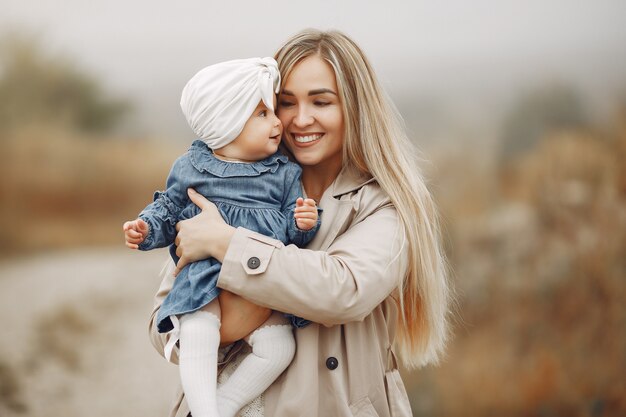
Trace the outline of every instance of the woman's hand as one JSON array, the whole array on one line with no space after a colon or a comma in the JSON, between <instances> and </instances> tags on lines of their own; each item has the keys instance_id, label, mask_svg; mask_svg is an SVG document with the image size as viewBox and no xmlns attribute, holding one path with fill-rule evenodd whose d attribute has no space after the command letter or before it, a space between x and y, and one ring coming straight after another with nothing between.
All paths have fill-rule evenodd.
<instances>
[{"instance_id":1,"label":"woman's hand","mask_svg":"<svg viewBox=\"0 0 626 417\"><path fill-rule=\"evenodd\" d=\"M222 262L235 229L227 224L225 222L214 204L192 189L188 189L188 195L192 202L200 208L202 212L192 218L178 222L176 226L177 234L175 241L177 247L176 252L179 259L174 272L175 277L185 265L193 262L213 257Z\"/></svg>"}]
</instances>

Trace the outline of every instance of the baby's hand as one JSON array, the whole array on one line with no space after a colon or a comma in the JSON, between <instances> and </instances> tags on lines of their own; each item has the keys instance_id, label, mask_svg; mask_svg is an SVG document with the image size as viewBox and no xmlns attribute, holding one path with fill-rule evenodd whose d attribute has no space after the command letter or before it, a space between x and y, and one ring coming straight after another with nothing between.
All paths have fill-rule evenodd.
<instances>
[{"instance_id":1,"label":"baby's hand","mask_svg":"<svg viewBox=\"0 0 626 417\"><path fill-rule=\"evenodd\" d=\"M138 249L138 245L142 243L148 234L149 230L149 226L143 219L137 219L133 221L128 221L124 223L123 228L125 236L126 246L132 249Z\"/></svg>"},{"instance_id":2,"label":"baby's hand","mask_svg":"<svg viewBox=\"0 0 626 417\"><path fill-rule=\"evenodd\" d=\"M295 218L297 226L301 230L309 230L313 228L316 224L318 219L318 214L316 204L314 200L309 198L305 199L299 197L296 202L295 214Z\"/></svg>"}]
</instances>

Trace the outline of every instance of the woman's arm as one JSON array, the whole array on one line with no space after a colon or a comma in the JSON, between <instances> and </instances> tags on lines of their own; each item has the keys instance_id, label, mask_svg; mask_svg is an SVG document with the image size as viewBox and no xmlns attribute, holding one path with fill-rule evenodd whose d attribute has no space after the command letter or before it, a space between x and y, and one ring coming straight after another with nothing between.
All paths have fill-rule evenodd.
<instances>
[{"instance_id":1,"label":"woman's arm","mask_svg":"<svg viewBox=\"0 0 626 417\"><path fill-rule=\"evenodd\" d=\"M390 205L377 210L339 236L326 251L315 251L298 248L294 245L284 246L279 242L242 228L237 229L230 241L217 286L242 296L257 304L293 314L329 326L363 319L397 287L407 268L407 250L404 235L400 230L396 210ZM255 263L250 264L252 258L258 258L259 267L254 268Z\"/></svg>"},{"instance_id":2,"label":"woman's arm","mask_svg":"<svg viewBox=\"0 0 626 417\"><path fill-rule=\"evenodd\" d=\"M400 228L397 212L391 204L382 204L383 198L372 199L370 208L363 208L359 221L335 239L326 251L315 251L298 248L294 245L284 246L281 242L242 228L236 230L225 224L212 204L201 196L189 194L191 198L203 211L200 215L180 223L179 238L185 230L190 234L197 233L193 239L187 240L187 232L181 242L186 245L179 256L184 255L191 261L210 256L216 257L223 263L217 286L239 295L259 305L294 314L327 325L333 325L362 319L368 314L397 287L407 268L407 249L404 234Z\"/></svg>"}]
</instances>

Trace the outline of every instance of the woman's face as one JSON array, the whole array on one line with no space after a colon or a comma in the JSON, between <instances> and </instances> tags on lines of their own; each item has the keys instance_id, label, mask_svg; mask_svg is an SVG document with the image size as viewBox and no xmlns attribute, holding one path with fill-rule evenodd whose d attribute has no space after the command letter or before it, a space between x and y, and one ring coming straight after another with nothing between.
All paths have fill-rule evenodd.
<instances>
[{"instance_id":1,"label":"woman's face","mask_svg":"<svg viewBox=\"0 0 626 417\"><path fill-rule=\"evenodd\" d=\"M278 100L277 114L283 125L284 131L283 137L284 143L301 165L305 166L315 166L319 164L333 168L340 169L342 162L342 151L344 139L344 119L335 76L332 67L316 54L306 58L295 65L285 83Z\"/></svg>"}]
</instances>

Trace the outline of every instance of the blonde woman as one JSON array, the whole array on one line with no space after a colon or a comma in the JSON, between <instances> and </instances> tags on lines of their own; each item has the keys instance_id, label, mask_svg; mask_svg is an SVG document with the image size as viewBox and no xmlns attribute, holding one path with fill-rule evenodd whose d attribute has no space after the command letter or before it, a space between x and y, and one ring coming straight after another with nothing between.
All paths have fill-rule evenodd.
<instances>
[{"instance_id":1,"label":"blonde woman","mask_svg":"<svg viewBox=\"0 0 626 417\"><path fill-rule=\"evenodd\" d=\"M438 362L446 344L449 295L435 206L417 167L416 154L362 50L341 32L306 30L289 39L275 55L282 76L277 113L283 125L283 144L290 156L302 166L302 181L305 194L319 203L322 213L322 226L305 250L241 228L235 229L225 223L211 202L190 191L190 197L202 210L198 216L178 224L178 269L191 262L213 256L223 263L218 285L222 290L222 341L239 340L265 320L271 309L296 315L315 322L309 326L295 331L297 350L291 365L250 408L241 411L246 415L269 416L412 416L409 401L397 368L396 352L408 369ZM167 272L155 301L154 317L174 278ZM152 342L160 353L167 341L150 323ZM188 416L188 409L181 394L171 416ZM231 310L248 314L228 315Z\"/></svg>"}]
</instances>

